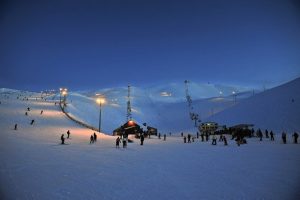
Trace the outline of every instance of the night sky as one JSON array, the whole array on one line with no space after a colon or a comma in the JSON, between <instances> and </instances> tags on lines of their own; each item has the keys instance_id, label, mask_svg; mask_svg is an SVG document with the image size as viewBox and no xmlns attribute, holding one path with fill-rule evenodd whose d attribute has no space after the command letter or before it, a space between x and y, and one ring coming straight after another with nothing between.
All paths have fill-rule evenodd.
<instances>
[{"instance_id":1,"label":"night sky","mask_svg":"<svg viewBox=\"0 0 300 200\"><path fill-rule=\"evenodd\" d=\"M300 76L300 5L298 0L226 0L189 1L163 0L159 1L93 0L41 0L37 1L25 0L16 1L12 0L2 1L0 5L0 87L31 90L37 90L57 88L64 86L74 90L81 89L92 89L108 87L132 85L139 86L158 83L189 80L206 83L237 84L247 86L275 85L295 78Z\"/></svg>"}]
</instances>

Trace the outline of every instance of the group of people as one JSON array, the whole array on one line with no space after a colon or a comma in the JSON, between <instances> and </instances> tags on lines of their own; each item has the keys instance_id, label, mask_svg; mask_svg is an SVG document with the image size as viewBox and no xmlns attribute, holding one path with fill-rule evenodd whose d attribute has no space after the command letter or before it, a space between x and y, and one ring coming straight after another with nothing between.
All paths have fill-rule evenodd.
<instances>
[{"instance_id":1,"label":"group of people","mask_svg":"<svg viewBox=\"0 0 300 200\"><path fill-rule=\"evenodd\" d=\"M28 116L28 112L32 111L31 110L30 107L27 107L25 114L25 116ZM14 126L14 130L18 130L18 125L17 122ZM30 125L32 125L36 122L35 121L33 118L30 122ZM40 113L42 115L44 111L42 109Z\"/></svg>"},{"instance_id":2,"label":"group of people","mask_svg":"<svg viewBox=\"0 0 300 200\"><path fill-rule=\"evenodd\" d=\"M126 137L123 136L125 135L121 136L121 138L119 137L117 137L116 142L116 148L119 148L120 146L121 141L123 145L123 148L126 148L127 146L127 142L128 138ZM142 141L141 144L142 146Z\"/></svg>"},{"instance_id":3,"label":"group of people","mask_svg":"<svg viewBox=\"0 0 300 200\"><path fill-rule=\"evenodd\" d=\"M97 140L97 134L94 132L90 137L90 144L95 143Z\"/></svg>"},{"instance_id":4,"label":"group of people","mask_svg":"<svg viewBox=\"0 0 300 200\"><path fill-rule=\"evenodd\" d=\"M63 133L61 136L61 144L65 144L65 138ZM67 133L67 139L71 138L70 137L70 133L71 135L70 130L68 130Z\"/></svg>"}]
</instances>

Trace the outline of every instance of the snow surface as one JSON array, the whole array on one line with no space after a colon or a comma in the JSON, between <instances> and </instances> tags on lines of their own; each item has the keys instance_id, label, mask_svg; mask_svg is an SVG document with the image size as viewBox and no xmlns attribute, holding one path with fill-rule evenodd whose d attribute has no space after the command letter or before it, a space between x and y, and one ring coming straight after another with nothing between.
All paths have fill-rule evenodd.
<instances>
[{"instance_id":1,"label":"snow surface","mask_svg":"<svg viewBox=\"0 0 300 200\"><path fill-rule=\"evenodd\" d=\"M41 94L2 89L0 97L0 161L0 199L39 199L64 199L144 199L239 199L299 199L300 174L299 170L300 162L300 144L291 144L292 138L288 135L288 145L281 144L279 134L275 134L275 143L265 139L260 143L257 138L248 139L248 145L237 146L231 139L228 146L219 143L215 147L208 142L201 142L197 139L193 144L183 144L182 138L177 136L168 136L165 142L154 137L145 140L145 146L140 146L137 140L129 144L127 149L118 149L114 147L116 137L98 133L98 141L94 144L89 144L89 137L94 131L81 127L67 118L59 109L50 98L47 102L36 98ZM60 135L68 130L71 130L71 139L66 140L67 145L60 145ZM27 102L16 98L21 94L27 96L32 95ZM77 99L85 99L87 103L91 103L88 97L77 95ZM31 108L29 115L25 116L27 106ZM15 123L18 123L18 130L13 130ZM86 115L90 115L93 110L86 110ZM29 124L32 118L36 121L34 125ZM113 114L109 121L114 122ZM41 109L44 113L40 114Z\"/></svg>"}]
</instances>

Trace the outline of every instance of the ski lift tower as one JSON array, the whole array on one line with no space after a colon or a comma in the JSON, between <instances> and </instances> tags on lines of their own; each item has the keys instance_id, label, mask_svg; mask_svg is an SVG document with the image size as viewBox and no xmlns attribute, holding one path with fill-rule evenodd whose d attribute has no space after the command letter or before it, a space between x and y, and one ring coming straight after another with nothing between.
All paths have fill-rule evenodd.
<instances>
[{"instance_id":1,"label":"ski lift tower","mask_svg":"<svg viewBox=\"0 0 300 200\"><path fill-rule=\"evenodd\" d=\"M131 109L130 96L130 87L128 84L128 89L127 104L127 121L133 120L132 119Z\"/></svg>"},{"instance_id":2,"label":"ski lift tower","mask_svg":"<svg viewBox=\"0 0 300 200\"><path fill-rule=\"evenodd\" d=\"M188 85L189 81L187 80L184 81L185 85L185 89L186 97L189 109L189 112L191 120L193 120L195 124L195 127L199 127L198 126L197 122L201 122L202 121L197 119L199 119L199 115L195 113L192 105L192 100L190 95L189 94Z\"/></svg>"}]
</instances>

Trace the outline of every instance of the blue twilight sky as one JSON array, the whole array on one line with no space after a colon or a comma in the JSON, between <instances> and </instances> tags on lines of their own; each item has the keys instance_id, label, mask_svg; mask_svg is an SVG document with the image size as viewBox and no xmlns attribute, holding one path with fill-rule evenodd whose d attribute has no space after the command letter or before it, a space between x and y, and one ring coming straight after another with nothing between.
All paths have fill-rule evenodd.
<instances>
[{"instance_id":1,"label":"blue twilight sky","mask_svg":"<svg viewBox=\"0 0 300 200\"><path fill-rule=\"evenodd\" d=\"M205 82L253 86L272 85L281 83L300 76L300 4L298 0L184 0L180 1L174 0L139 0L135 1L119 0L39 0L35 1L29 0L2 0L0 6L0 87L34 90L49 89L66 86L72 89L91 89L127 85L128 83L138 86L165 82L182 81L186 79L197 82Z\"/></svg>"}]
</instances>

